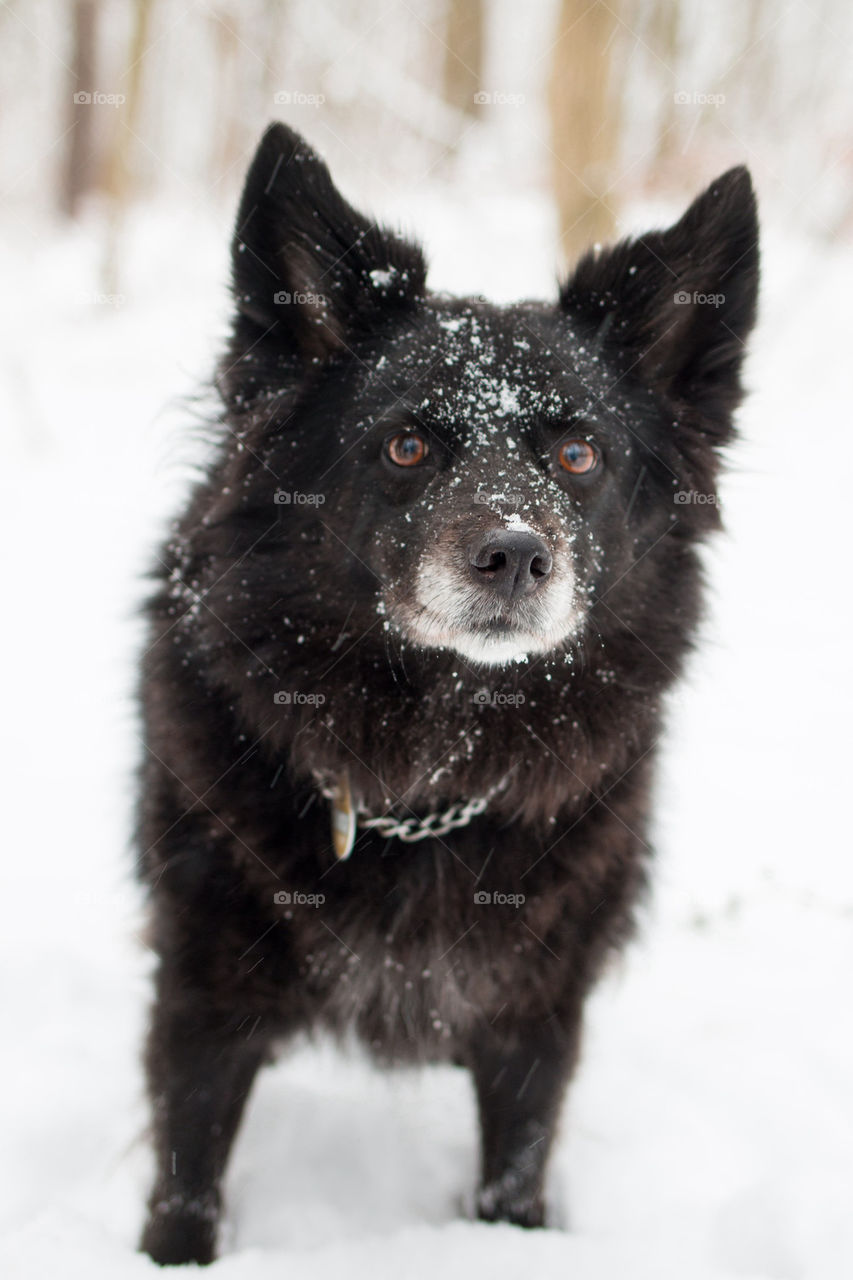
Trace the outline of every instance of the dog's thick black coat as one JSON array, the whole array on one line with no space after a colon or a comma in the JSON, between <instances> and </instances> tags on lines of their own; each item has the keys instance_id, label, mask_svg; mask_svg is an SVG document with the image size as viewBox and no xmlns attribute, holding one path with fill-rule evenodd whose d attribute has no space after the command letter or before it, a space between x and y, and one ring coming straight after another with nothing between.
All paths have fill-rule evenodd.
<instances>
[{"instance_id":1,"label":"dog's thick black coat","mask_svg":"<svg viewBox=\"0 0 853 1280\"><path fill-rule=\"evenodd\" d=\"M754 321L758 268L756 213L748 172L736 168L716 181L674 226L584 257L554 303L504 307L428 293L421 250L356 213L335 190L325 166L298 136L279 124L267 131L247 177L233 246L234 328L218 379L223 404L217 455L162 554L142 682L146 745L139 839L160 966L147 1057L158 1169L142 1246L159 1262L210 1261L214 1253L224 1167L254 1075L279 1043L302 1029L354 1030L382 1062L450 1060L472 1071L483 1133L479 1216L531 1226L543 1223L543 1177L565 1086L576 1058L583 1000L608 953L625 941L646 872L650 789L664 693L680 671L701 608L697 542L716 525L718 450L730 440L745 339ZM361 817L423 818L476 798L488 803L467 825L412 843L361 825L350 858L335 858L328 796L346 779ZM588 474L565 467L567 439L584 455L595 459Z\"/></svg>"}]
</instances>

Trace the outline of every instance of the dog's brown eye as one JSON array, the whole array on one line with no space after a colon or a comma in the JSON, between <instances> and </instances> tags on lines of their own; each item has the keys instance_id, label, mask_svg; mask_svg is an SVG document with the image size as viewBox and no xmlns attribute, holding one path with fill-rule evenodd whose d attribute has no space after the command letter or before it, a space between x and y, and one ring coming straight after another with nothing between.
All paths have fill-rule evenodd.
<instances>
[{"instance_id":1,"label":"dog's brown eye","mask_svg":"<svg viewBox=\"0 0 853 1280\"><path fill-rule=\"evenodd\" d=\"M593 470L598 464L598 453L593 445L584 439L572 439L561 445L559 452L559 460L562 467L572 474L579 475L586 474Z\"/></svg>"},{"instance_id":2,"label":"dog's brown eye","mask_svg":"<svg viewBox=\"0 0 853 1280\"><path fill-rule=\"evenodd\" d=\"M398 466L409 467L416 465L423 461L427 454L428 448L425 439L414 433L404 432L391 437L386 443L386 449L389 459Z\"/></svg>"}]
</instances>

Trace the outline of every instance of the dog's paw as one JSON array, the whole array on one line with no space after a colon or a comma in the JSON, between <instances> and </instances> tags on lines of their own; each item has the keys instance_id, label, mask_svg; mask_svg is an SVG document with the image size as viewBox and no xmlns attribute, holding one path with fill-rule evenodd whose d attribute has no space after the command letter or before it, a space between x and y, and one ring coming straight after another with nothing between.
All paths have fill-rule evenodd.
<instances>
[{"instance_id":1,"label":"dog's paw","mask_svg":"<svg viewBox=\"0 0 853 1280\"><path fill-rule=\"evenodd\" d=\"M504 1222L526 1228L540 1228L546 1226L546 1220L544 1200L540 1191L530 1192L514 1174L508 1174L502 1178L481 1187L477 1194L476 1203L477 1216L481 1221Z\"/></svg>"},{"instance_id":2,"label":"dog's paw","mask_svg":"<svg viewBox=\"0 0 853 1280\"><path fill-rule=\"evenodd\" d=\"M206 1266L215 1260L218 1205L183 1200L174 1197L153 1204L140 1241L140 1250L150 1256L153 1261L161 1265L179 1265L193 1263Z\"/></svg>"}]
</instances>

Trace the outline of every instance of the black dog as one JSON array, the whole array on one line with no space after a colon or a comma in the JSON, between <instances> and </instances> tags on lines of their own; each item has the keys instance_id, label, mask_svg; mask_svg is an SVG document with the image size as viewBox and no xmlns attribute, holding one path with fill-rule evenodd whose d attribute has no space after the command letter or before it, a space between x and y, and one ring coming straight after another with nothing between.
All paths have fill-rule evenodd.
<instances>
[{"instance_id":1,"label":"black dog","mask_svg":"<svg viewBox=\"0 0 853 1280\"><path fill-rule=\"evenodd\" d=\"M653 760L662 722L662 696L680 670L701 608L697 542L719 522L714 492L719 448L730 441L745 339L754 320L758 270L756 211L748 172L736 168L717 180L673 227L584 257L555 302L502 307L428 293L421 249L361 216L341 198L321 160L291 130L275 124L264 137L247 178L233 245L234 329L218 380L223 402L218 455L163 554L143 682L147 741L139 835L160 964L147 1060L159 1168L142 1245L159 1263L208 1262L214 1254L223 1170L254 1075L282 1039L309 1028L354 1029L381 1062L450 1060L473 1072L483 1133L479 1217L531 1226L543 1224L543 1177L566 1083L576 1060L583 1000L607 955L626 940L645 875Z\"/></svg>"}]
</instances>

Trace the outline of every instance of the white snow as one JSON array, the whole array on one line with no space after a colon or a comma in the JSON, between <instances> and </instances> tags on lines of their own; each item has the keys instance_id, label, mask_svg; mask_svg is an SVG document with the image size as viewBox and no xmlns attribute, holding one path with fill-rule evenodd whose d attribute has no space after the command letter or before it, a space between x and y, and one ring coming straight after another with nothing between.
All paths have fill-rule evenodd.
<instances>
[{"instance_id":1,"label":"white snow","mask_svg":"<svg viewBox=\"0 0 853 1280\"><path fill-rule=\"evenodd\" d=\"M534 1233L476 1224L460 1216L475 1179L475 1127L468 1079L452 1069L384 1076L326 1046L299 1049L260 1080L230 1168L225 1253L209 1274L229 1280L360 1277L570 1277L583 1280L837 1280L853 1266L853 1107L849 985L853 891L848 819L849 773L849 476L853 474L848 302L853 281L851 254L769 236L765 258L764 319L748 374L754 390L723 497L729 534L709 555L713 607L706 643L672 709L673 731L661 776L656 891L637 941L588 1006L586 1045L552 1169L551 1200L568 1229ZM122 304L87 303L94 243L85 235L0 239L3 292L0 410L9 428L3 438L4 599L5 891L0 900L0 944L4 981L2 1273L17 1280L126 1280L163 1274L133 1251L150 1167L139 1054L151 964L129 850L131 774L139 753L132 696L139 572L198 449L173 398L203 373L221 328L227 224L150 210L134 224ZM470 205L465 218L437 211L423 228L442 283L452 286L455 262L483 256L479 288L501 287L501 259L458 228L483 226ZM505 206L515 270L547 275L542 237L531 236L523 203Z\"/></svg>"},{"instance_id":2,"label":"white snow","mask_svg":"<svg viewBox=\"0 0 853 1280\"><path fill-rule=\"evenodd\" d=\"M382 269L377 268L370 271L369 276L373 286L380 289L384 289L392 284L397 274L396 268L392 267Z\"/></svg>"}]
</instances>

